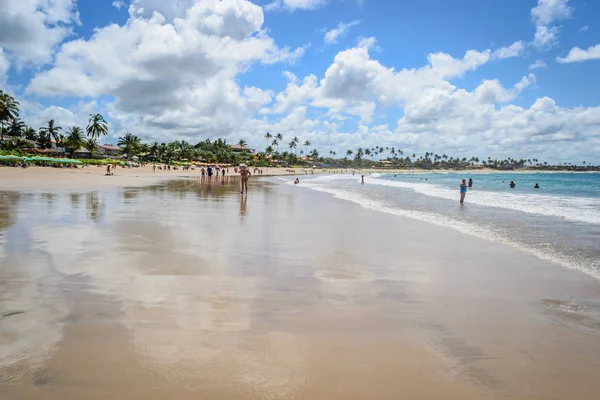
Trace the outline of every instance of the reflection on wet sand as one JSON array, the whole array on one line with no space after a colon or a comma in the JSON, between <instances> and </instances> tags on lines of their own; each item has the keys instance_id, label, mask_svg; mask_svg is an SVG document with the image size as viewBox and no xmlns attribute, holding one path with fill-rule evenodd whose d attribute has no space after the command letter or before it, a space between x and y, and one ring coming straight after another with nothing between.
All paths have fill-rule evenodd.
<instances>
[{"instance_id":1,"label":"reflection on wet sand","mask_svg":"<svg viewBox=\"0 0 600 400\"><path fill-rule=\"evenodd\" d=\"M31 195L3 194L0 210L0 231L5 239L0 246L0 398L5 399L165 399L342 399L451 399L514 398L526 385L530 371L554 372L554 366L543 361L567 356L555 340L575 340L567 351L581 350L598 342L593 336L573 338L567 330L534 318L531 308L510 313L512 298L502 307L487 298L487 288L468 292L458 268L450 275L438 266L452 254L451 246L439 246L439 254L429 249L419 225L401 239L393 236L407 225L391 224L389 219L308 191L251 179L250 194L241 196L237 178L199 179L168 181L154 186L90 192ZM591 353L581 361L589 371L572 365L560 373L579 376L580 386L590 392L600 388L592 373L599 365ZM527 389L533 399L581 393L567 385L551 385L539 375L537 383ZM536 348L527 347L530 337L516 334L512 342L492 341L494 323L535 333ZM492 310L495 321L488 327L478 325ZM476 319L464 321L461 312L468 307ZM510 366L518 365L524 376L515 376ZM508 290L498 287L498 296ZM534 290L525 295L539 296Z\"/></svg>"}]
</instances>

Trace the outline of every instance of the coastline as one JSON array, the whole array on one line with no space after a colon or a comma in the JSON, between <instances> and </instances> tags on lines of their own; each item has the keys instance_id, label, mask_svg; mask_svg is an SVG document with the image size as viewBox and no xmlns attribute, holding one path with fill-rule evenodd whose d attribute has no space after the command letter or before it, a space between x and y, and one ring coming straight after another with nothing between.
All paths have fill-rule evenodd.
<instances>
[{"instance_id":1,"label":"coastline","mask_svg":"<svg viewBox=\"0 0 600 400\"><path fill-rule=\"evenodd\" d=\"M181 170L153 172L150 164L144 167L132 168L117 168L112 176L106 176L104 167L89 167L74 169L63 169L43 167L30 167L26 169L6 167L0 168L0 189L9 190L47 190L51 189L74 190L87 188L118 187L147 185L170 179L183 178L201 178L199 169L186 171ZM427 170L419 169L411 170L371 169L356 170L348 169L315 169L263 168L264 174L254 174L253 179L258 177L306 175L321 174L349 174L355 171L356 175L377 173L386 174L416 174L439 173L473 174L504 173L518 174L523 173L594 173L596 172L544 171L523 170L513 171L500 171L488 169L470 170ZM237 177L231 167L229 177Z\"/></svg>"}]
</instances>

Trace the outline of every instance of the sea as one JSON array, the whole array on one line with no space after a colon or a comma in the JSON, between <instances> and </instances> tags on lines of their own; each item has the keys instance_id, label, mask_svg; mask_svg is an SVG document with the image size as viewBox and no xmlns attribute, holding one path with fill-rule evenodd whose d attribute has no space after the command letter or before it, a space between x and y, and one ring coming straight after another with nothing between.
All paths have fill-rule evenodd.
<instances>
[{"instance_id":1,"label":"sea","mask_svg":"<svg viewBox=\"0 0 600 400\"><path fill-rule=\"evenodd\" d=\"M481 173L471 174L462 173L439 173L365 174L365 183L361 185L361 175L339 174L301 177L300 185L310 189L329 193L335 197L353 202L365 208L391 214L420 220L519 248L542 259L557 263L564 267L579 270L600 280L600 173ZM464 205L459 204L459 186L462 178L473 179L473 187L468 190ZM513 188L509 187L510 180L517 185ZM540 189L533 188L538 182Z\"/></svg>"}]
</instances>

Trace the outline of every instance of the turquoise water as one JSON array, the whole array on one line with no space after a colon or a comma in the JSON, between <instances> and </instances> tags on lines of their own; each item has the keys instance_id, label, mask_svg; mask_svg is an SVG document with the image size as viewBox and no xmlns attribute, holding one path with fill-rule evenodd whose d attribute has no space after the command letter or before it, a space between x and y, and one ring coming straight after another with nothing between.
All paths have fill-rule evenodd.
<instances>
[{"instance_id":1,"label":"turquoise water","mask_svg":"<svg viewBox=\"0 0 600 400\"><path fill-rule=\"evenodd\" d=\"M461 178L472 178L474 182L473 189L500 192L528 194L584 197L600 198L600 173L517 173L464 174L444 173L433 173L431 174L412 174L382 175L381 178L391 180L411 182L416 180L420 181L427 179L427 183L439 185L451 188L457 188ZM508 183L512 180L517 186L513 189L509 188ZM540 184L540 189L533 189L536 183Z\"/></svg>"},{"instance_id":2,"label":"turquoise water","mask_svg":"<svg viewBox=\"0 0 600 400\"><path fill-rule=\"evenodd\" d=\"M569 268L577 269L600 279L600 174L552 173L492 173L486 174L443 173L415 174L365 174L365 185L360 184L360 175L333 175L314 177L302 180L300 185L315 190L324 191L374 210L417 219L520 248L541 258L555 262ZM464 205L459 205L459 185L462 178L473 178L473 188L468 191ZM508 185L512 179L517 186L511 189ZM539 183L541 189L533 189L535 183Z\"/></svg>"}]
</instances>

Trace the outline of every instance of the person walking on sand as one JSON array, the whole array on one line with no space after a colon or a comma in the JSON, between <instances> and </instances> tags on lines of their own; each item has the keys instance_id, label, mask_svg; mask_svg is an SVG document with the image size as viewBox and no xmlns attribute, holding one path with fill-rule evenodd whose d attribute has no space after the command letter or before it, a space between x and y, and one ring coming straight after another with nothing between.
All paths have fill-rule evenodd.
<instances>
[{"instance_id":1,"label":"person walking on sand","mask_svg":"<svg viewBox=\"0 0 600 400\"><path fill-rule=\"evenodd\" d=\"M247 194L248 188L247 184L250 176L251 176L251 174L249 170L245 164L240 164L240 168L241 186L241 194L244 194L244 187Z\"/></svg>"},{"instance_id":2,"label":"person walking on sand","mask_svg":"<svg viewBox=\"0 0 600 400\"><path fill-rule=\"evenodd\" d=\"M466 179L462 179L460 186L460 204L463 204L466 196L467 190L467 186Z\"/></svg>"}]
</instances>

